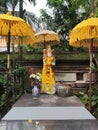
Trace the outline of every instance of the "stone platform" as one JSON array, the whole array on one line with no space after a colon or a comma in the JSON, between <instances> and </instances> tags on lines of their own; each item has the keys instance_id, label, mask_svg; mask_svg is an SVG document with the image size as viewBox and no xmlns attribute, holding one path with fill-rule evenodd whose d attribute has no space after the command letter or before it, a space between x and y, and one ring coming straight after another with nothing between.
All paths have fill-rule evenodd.
<instances>
[{"instance_id":1,"label":"stone platform","mask_svg":"<svg viewBox=\"0 0 98 130\"><path fill-rule=\"evenodd\" d=\"M84 105L80 100L78 97L74 96L64 97L60 97L56 95L53 95L43 94L39 96L41 97L37 98L33 98L31 94L26 94L22 95L18 101L12 106L15 107L25 107L34 106L32 107L37 106L52 106L50 107L55 106L60 106L58 107L65 106L84 106Z\"/></svg>"},{"instance_id":2,"label":"stone platform","mask_svg":"<svg viewBox=\"0 0 98 130\"><path fill-rule=\"evenodd\" d=\"M74 96L66 97L59 97L56 95L51 95L43 94L38 98L34 99L31 94L25 94L20 97L20 98L13 106L11 110L4 116L0 124L0 130L42 130L98 130L98 122L85 107L78 97ZM30 120L31 122L28 121Z\"/></svg>"}]
</instances>

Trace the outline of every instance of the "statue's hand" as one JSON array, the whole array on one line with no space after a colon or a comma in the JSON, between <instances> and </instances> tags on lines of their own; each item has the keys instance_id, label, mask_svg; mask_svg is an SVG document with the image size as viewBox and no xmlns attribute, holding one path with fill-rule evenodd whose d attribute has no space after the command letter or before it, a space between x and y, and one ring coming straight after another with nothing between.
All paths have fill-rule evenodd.
<instances>
[{"instance_id":1,"label":"statue's hand","mask_svg":"<svg viewBox=\"0 0 98 130\"><path fill-rule=\"evenodd\" d=\"M52 66L55 66L55 61L53 61L52 64Z\"/></svg>"}]
</instances>

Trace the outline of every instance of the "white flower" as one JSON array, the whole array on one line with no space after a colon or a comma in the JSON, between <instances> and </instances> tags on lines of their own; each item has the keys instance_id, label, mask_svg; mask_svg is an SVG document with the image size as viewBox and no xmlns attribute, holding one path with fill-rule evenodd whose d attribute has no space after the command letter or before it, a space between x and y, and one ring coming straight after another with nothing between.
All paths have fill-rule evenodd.
<instances>
[{"instance_id":1,"label":"white flower","mask_svg":"<svg viewBox=\"0 0 98 130\"><path fill-rule=\"evenodd\" d=\"M41 73L37 73L37 77L38 75L41 80Z\"/></svg>"},{"instance_id":2,"label":"white flower","mask_svg":"<svg viewBox=\"0 0 98 130\"><path fill-rule=\"evenodd\" d=\"M37 76L35 74L31 74L30 77L31 78L35 78Z\"/></svg>"},{"instance_id":3,"label":"white flower","mask_svg":"<svg viewBox=\"0 0 98 130\"><path fill-rule=\"evenodd\" d=\"M40 77L38 76L35 77L37 78L35 79L40 80Z\"/></svg>"}]
</instances>

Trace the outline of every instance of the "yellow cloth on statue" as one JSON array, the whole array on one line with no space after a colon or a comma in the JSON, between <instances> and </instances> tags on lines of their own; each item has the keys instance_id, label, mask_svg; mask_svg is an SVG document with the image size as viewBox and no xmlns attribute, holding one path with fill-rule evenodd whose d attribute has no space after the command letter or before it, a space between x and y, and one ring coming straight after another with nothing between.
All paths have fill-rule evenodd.
<instances>
[{"instance_id":1,"label":"yellow cloth on statue","mask_svg":"<svg viewBox=\"0 0 98 130\"><path fill-rule=\"evenodd\" d=\"M55 80L54 73L52 69L52 63L54 59L53 57L47 57L46 61L44 62L47 63L43 66L42 75L42 93L46 93L47 91L47 86L49 90L50 95L51 94L53 93L53 85L55 85Z\"/></svg>"}]
</instances>

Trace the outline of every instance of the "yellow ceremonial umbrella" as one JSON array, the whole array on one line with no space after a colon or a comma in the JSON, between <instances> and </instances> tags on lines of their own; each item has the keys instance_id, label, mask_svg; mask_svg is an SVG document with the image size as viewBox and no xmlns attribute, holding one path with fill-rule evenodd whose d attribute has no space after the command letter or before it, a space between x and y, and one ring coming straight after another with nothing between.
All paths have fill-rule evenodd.
<instances>
[{"instance_id":1,"label":"yellow ceremonial umbrella","mask_svg":"<svg viewBox=\"0 0 98 130\"><path fill-rule=\"evenodd\" d=\"M0 14L0 36L7 36L7 42L8 54L8 58L7 69L11 68L10 67L10 47L11 37L17 37L17 36L21 39L22 39L21 41L24 39L26 40L23 40L27 42L29 38L30 40L30 42L33 43L34 41L34 32L30 25L28 24L22 19L18 17L12 16L10 12L6 14ZM19 42L22 43L23 43L23 42Z\"/></svg>"},{"instance_id":2,"label":"yellow ceremonial umbrella","mask_svg":"<svg viewBox=\"0 0 98 130\"><path fill-rule=\"evenodd\" d=\"M19 17L14 16L13 17L9 11L7 14L0 14L0 35L1 35L5 36L9 34L8 33L10 30L10 35L13 36L28 37L32 36L33 41L34 39L34 32L30 25L25 22L27 21L25 21Z\"/></svg>"},{"instance_id":3,"label":"yellow ceremonial umbrella","mask_svg":"<svg viewBox=\"0 0 98 130\"><path fill-rule=\"evenodd\" d=\"M7 72L8 70L7 76L7 80L6 95L6 109L8 109L8 94L9 80L10 60L10 47L11 37L16 37L18 36L21 40L21 42L23 38L27 39L31 38L30 39L32 42L33 44L34 40L34 32L30 25L28 24L22 19L18 17L12 16L10 12L7 14L0 14L0 36L7 36L7 48L8 52L7 67Z\"/></svg>"},{"instance_id":4,"label":"yellow ceremonial umbrella","mask_svg":"<svg viewBox=\"0 0 98 130\"><path fill-rule=\"evenodd\" d=\"M92 18L87 18L89 19L84 20L77 25L73 28L70 34L70 43L68 43L72 46L77 47L85 47L89 48L90 60L90 70L89 74L90 72L90 76L89 83L90 81L89 90L89 111L91 111L91 109L92 103L91 105L92 97L92 64L93 66L92 61L92 55L93 47L97 47L98 45L98 18L94 17L90 17Z\"/></svg>"},{"instance_id":5,"label":"yellow ceremonial umbrella","mask_svg":"<svg viewBox=\"0 0 98 130\"><path fill-rule=\"evenodd\" d=\"M61 43L60 42L60 36L56 33L53 31L47 30L43 30L35 34L35 40L33 46L39 47L46 48L46 45L47 47L50 43L51 46L57 44Z\"/></svg>"}]
</instances>

